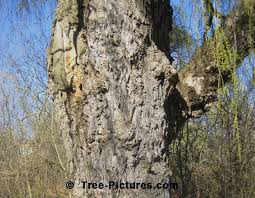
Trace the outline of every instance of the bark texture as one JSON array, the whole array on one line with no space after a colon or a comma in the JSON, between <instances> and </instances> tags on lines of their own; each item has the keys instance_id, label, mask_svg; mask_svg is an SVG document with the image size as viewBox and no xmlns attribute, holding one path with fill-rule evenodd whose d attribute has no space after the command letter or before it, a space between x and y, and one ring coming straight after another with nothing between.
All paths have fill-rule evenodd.
<instances>
[{"instance_id":1,"label":"bark texture","mask_svg":"<svg viewBox=\"0 0 255 198\"><path fill-rule=\"evenodd\" d=\"M102 182L106 183L110 181L135 182L167 182L171 174L168 167L167 152L169 143L168 138L170 131L165 109L168 93L177 81L171 81L176 74L175 70L171 67L167 56L168 52L168 35L171 25L171 9L166 1L142 1L134 0L128 1L102 0L80 1L62 1L58 4L56 19L54 23L51 48L49 54L50 89L53 94L65 142L68 157L71 162L71 168L75 181ZM88 191L78 188L74 188L74 197L168 197L168 191L151 190L145 191L138 190Z\"/></svg>"},{"instance_id":2,"label":"bark texture","mask_svg":"<svg viewBox=\"0 0 255 198\"><path fill-rule=\"evenodd\" d=\"M51 45L48 56L49 68L49 89L53 96L59 118L71 171L76 184L73 192L75 197L170 197L169 190L82 190L80 181L109 183L109 181L134 182L149 182L154 183L169 182L171 174L168 164L168 150L171 140L176 137L178 131L188 117L197 115L191 112L203 110L205 105L212 102L208 97L214 98L217 85L213 84L207 84L207 79L219 74L212 68L209 73L204 70L203 76L198 76L196 72L204 66L203 61L198 64L194 60L189 68L179 75L171 65L169 59L169 49L168 36L171 26L171 15L172 11L168 1L159 0L59 0L56 17L54 22ZM209 95L209 87L211 91Z\"/></svg>"}]
</instances>

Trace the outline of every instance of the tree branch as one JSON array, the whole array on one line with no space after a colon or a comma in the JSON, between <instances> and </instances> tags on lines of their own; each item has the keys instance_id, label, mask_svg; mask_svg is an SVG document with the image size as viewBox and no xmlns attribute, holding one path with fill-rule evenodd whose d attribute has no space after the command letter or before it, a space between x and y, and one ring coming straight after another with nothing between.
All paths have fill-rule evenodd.
<instances>
[{"instance_id":1,"label":"tree branch","mask_svg":"<svg viewBox=\"0 0 255 198\"><path fill-rule=\"evenodd\" d=\"M179 82L176 87L187 104L187 111L185 112L187 117L198 117L209 107L212 102L216 100L217 89L224 84L231 81L231 75L242 62L245 57L249 55L250 50L254 48L255 40L255 2L248 0L242 0L224 20L221 27L216 30L214 36L205 42L202 47L197 50L187 67L178 73L179 77Z\"/></svg>"}]
</instances>

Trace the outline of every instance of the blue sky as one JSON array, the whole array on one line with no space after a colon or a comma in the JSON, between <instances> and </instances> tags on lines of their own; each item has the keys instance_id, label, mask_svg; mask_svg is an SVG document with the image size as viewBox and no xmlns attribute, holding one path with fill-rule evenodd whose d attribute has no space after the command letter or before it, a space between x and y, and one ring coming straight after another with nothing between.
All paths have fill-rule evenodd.
<instances>
[{"instance_id":1,"label":"blue sky","mask_svg":"<svg viewBox=\"0 0 255 198\"><path fill-rule=\"evenodd\" d=\"M28 116L27 114L32 115L34 111L38 110L42 104L36 98L44 99L45 94L45 90L47 83L47 75L45 65L46 51L49 41L51 33L51 28L54 15L55 3L51 0L47 3L39 8L32 8L31 12L24 11L16 13L15 1L8 1L0 7L0 23L1 27L0 42L0 116L0 125L6 125L6 122L10 122L15 126L19 121ZM9 119L3 116L7 115L10 114Z\"/></svg>"}]
</instances>

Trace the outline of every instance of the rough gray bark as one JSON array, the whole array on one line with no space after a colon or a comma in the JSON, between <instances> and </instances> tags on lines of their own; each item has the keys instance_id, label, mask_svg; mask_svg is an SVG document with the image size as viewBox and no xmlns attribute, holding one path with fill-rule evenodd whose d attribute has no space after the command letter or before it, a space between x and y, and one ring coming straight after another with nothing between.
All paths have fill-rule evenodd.
<instances>
[{"instance_id":1,"label":"rough gray bark","mask_svg":"<svg viewBox=\"0 0 255 198\"><path fill-rule=\"evenodd\" d=\"M168 164L168 150L170 142L188 117L197 115L192 113L193 101L197 101L195 111L202 111L205 105L214 100L204 100L208 87L215 93L216 85L205 86L205 80L200 80L194 71L187 80L187 70L179 75L171 65L168 56L169 51L168 36L171 26L171 8L167 1L149 0L105 0L59 0L56 18L53 28L52 41L49 51L49 87L54 99L58 115L73 178L76 182L76 186L73 191L75 197L169 197L169 191L151 190L81 190L81 181L108 183L110 181L149 182L153 183L164 182L169 182L171 174ZM210 75L217 75L217 71L212 69ZM209 75L205 72L203 78L207 79Z\"/></svg>"}]
</instances>

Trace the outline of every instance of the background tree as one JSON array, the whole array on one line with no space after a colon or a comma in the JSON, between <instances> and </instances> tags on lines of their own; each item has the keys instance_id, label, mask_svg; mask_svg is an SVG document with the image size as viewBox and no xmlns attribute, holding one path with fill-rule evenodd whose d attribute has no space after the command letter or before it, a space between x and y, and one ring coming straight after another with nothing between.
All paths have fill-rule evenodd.
<instances>
[{"instance_id":1,"label":"background tree","mask_svg":"<svg viewBox=\"0 0 255 198\"><path fill-rule=\"evenodd\" d=\"M2 27L0 47L0 138L0 181L2 186L0 190L0 197L30 197L70 197L70 193L65 188L64 182L68 174L66 167L66 159L63 144L58 126L56 122L51 100L47 93L47 76L46 49L49 43L50 27L45 25L51 23L54 5L46 2L27 1L28 5L22 4L26 1L1 1L1 18L0 22Z\"/></svg>"},{"instance_id":2,"label":"background tree","mask_svg":"<svg viewBox=\"0 0 255 198\"><path fill-rule=\"evenodd\" d=\"M181 193L182 197L254 197L254 182L255 178L254 171L254 143L254 89L240 89L238 93L239 97L237 101L238 107L238 127L240 134L241 160L239 160L238 153L238 143L236 138L235 113L231 104L233 100L231 87L229 87L225 95L221 97L220 106L216 103L210 112L198 120L190 120L181 132L176 140L172 143L171 148L170 161L173 172L178 182L181 183Z\"/></svg>"}]
</instances>

